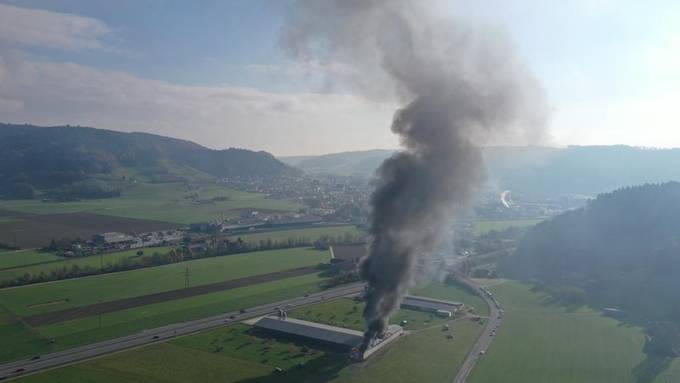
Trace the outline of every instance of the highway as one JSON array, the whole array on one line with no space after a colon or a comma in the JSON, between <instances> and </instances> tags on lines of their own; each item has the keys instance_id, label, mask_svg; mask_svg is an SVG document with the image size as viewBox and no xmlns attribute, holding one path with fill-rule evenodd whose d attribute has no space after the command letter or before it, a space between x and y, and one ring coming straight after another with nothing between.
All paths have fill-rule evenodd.
<instances>
[{"instance_id":1,"label":"highway","mask_svg":"<svg viewBox=\"0 0 680 383\"><path fill-rule=\"evenodd\" d=\"M237 312L232 312L193 321L174 324L147 330L128 336L82 346L36 357L0 365L0 380L12 378L60 366L98 357L111 353L155 343L162 342L177 337L222 326L274 312L278 308L292 309L336 298L354 295L360 293L364 287L363 283L354 283L305 296L250 308Z\"/></svg>"},{"instance_id":2,"label":"highway","mask_svg":"<svg viewBox=\"0 0 680 383\"><path fill-rule=\"evenodd\" d=\"M489 307L489 317L481 334L471 349L453 381L453 383L465 383L468 377L479 359L484 358L482 351L486 352L491 343L495 338L495 333L500 326L502 321L500 305L497 300L484 289L475 284L464 276L458 274L458 280L466 284L477 292L479 296L483 298L486 303Z\"/></svg>"}]
</instances>

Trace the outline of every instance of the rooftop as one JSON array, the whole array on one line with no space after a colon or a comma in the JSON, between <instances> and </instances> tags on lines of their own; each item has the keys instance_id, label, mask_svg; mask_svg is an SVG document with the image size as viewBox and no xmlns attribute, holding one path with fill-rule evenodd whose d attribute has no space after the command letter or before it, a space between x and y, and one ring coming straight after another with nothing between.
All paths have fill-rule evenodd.
<instances>
[{"instance_id":1,"label":"rooftop","mask_svg":"<svg viewBox=\"0 0 680 383\"><path fill-rule=\"evenodd\" d=\"M404 298L401 305L405 308L414 308L424 310L434 311L441 310L455 312L459 307L463 305L462 303L417 296L413 296L409 295Z\"/></svg>"},{"instance_id":2,"label":"rooftop","mask_svg":"<svg viewBox=\"0 0 680 383\"><path fill-rule=\"evenodd\" d=\"M322 341L349 348L358 346L362 341L363 337L363 333L359 331L333 326L307 321L292 318L282 319L276 316L268 316L262 318L254 324L256 327Z\"/></svg>"}]
</instances>

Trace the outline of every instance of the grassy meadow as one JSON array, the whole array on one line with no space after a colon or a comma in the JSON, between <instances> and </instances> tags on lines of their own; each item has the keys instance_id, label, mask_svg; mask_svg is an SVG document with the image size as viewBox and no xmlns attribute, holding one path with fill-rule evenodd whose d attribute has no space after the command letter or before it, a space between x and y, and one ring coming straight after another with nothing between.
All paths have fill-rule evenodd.
<instances>
[{"instance_id":1,"label":"grassy meadow","mask_svg":"<svg viewBox=\"0 0 680 383\"><path fill-rule=\"evenodd\" d=\"M672 366L664 371L656 371L658 366L663 366L666 362L647 359L643 351L645 337L641 329L624 325L613 319L602 316L599 312L586 308L569 311L562 307L554 305L544 294L532 292L529 286L515 282L506 282L490 288L505 310L503 324L495 340L470 377L469 383L523 382L530 383L663 383L680 381L680 362L666 361Z\"/></svg>"}]
</instances>

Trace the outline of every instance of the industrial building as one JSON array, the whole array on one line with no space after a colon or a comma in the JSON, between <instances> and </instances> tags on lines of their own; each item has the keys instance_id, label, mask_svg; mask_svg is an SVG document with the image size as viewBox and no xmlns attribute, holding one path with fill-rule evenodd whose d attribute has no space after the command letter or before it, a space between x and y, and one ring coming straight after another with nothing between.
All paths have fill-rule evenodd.
<instances>
[{"instance_id":1,"label":"industrial building","mask_svg":"<svg viewBox=\"0 0 680 383\"><path fill-rule=\"evenodd\" d=\"M436 299L410 295L403 298L400 308L428 312L444 317L448 317L456 313L457 310L463 305L462 303Z\"/></svg>"},{"instance_id":2,"label":"industrial building","mask_svg":"<svg viewBox=\"0 0 680 383\"><path fill-rule=\"evenodd\" d=\"M123 233L117 232L105 232L107 233L96 234L93 239L95 243L103 245L117 245L127 243L133 243L134 237L128 235Z\"/></svg>"},{"instance_id":3,"label":"industrial building","mask_svg":"<svg viewBox=\"0 0 680 383\"><path fill-rule=\"evenodd\" d=\"M267 316L258 320L254 325L256 329L274 332L280 336L296 338L311 342L339 352L355 352L361 344L363 340L363 333L359 331L307 321L279 316ZM403 329L399 326L395 325L390 325L384 336L374 341L369 349L364 353L363 358L367 357L393 340L403 333Z\"/></svg>"}]
</instances>

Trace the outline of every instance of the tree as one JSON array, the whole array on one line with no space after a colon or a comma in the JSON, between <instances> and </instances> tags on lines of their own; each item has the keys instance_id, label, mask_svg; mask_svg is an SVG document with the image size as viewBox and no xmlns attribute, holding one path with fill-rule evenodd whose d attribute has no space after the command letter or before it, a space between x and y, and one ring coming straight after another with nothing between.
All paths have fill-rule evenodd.
<instances>
[{"instance_id":1,"label":"tree","mask_svg":"<svg viewBox=\"0 0 680 383\"><path fill-rule=\"evenodd\" d=\"M33 186L27 183L18 182L10 185L9 192L10 197L21 199L33 199L35 195L35 191Z\"/></svg>"}]
</instances>

